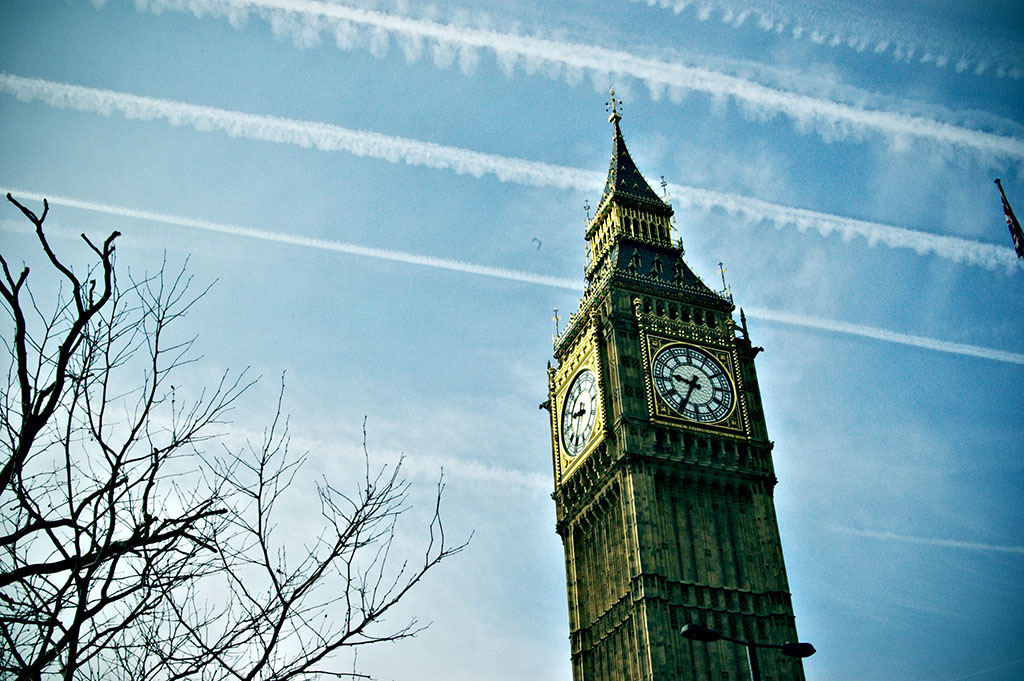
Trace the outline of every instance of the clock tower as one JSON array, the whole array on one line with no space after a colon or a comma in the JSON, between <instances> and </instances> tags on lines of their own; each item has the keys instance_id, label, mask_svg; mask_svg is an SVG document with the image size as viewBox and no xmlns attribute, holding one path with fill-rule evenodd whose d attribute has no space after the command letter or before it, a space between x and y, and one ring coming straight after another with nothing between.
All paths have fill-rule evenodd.
<instances>
[{"instance_id":1,"label":"clock tower","mask_svg":"<svg viewBox=\"0 0 1024 681\"><path fill-rule=\"evenodd\" d=\"M646 182L630 157L620 129L620 114L612 91L613 148L602 199L587 227L586 288L578 310L555 340L555 364L548 371L557 527L565 551L573 676L575 681L740 681L750 677L744 648L727 642L703 643L686 640L678 633L685 623L697 623L737 639L777 643L797 640L773 500L775 478L754 363L760 348L752 346L742 314L737 328L731 294L709 289L684 261L682 242L673 240L673 210ZM803 681L801 661L765 651L759 659L764 681Z\"/></svg>"}]
</instances>

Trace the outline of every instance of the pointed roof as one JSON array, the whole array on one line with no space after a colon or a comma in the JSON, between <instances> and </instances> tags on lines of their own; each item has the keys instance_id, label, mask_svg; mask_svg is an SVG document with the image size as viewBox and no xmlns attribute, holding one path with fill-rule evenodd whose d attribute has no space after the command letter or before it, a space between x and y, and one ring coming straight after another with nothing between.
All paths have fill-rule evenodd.
<instances>
[{"instance_id":1,"label":"pointed roof","mask_svg":"<svg viewBox=\"0 0 1024 681\"><path fill-rule=\"evenodd\" d=\"M651 188L638 170L627 149L619 124L621 116L617 109L617 101L612 88L610 101L611 111L609 121L614 125L613 149L606 183L599 206L603 206L611 200L617 200L641 205L644 209L663 214L671 214L672 210Z\"/></svg>"}]
</instances>

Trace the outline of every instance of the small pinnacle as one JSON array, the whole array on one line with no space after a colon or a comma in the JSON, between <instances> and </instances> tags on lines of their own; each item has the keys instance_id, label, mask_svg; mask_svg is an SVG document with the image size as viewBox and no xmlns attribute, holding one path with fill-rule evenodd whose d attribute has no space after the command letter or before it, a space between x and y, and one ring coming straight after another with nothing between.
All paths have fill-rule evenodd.
<instances>
[{"instance_id":1,"label":"small pinnacle","mask_svg":"<svg viewBox=\"0 0 1024 681\"><path fill-rule=\"evenodd\" d=\"M607 109L610 109L609 122L616 124L622 117L618 110L622 103L623 102L615 97L614 89L613 87L609 89L610 99L606 104Z\"/></svg>"}]
</instances>

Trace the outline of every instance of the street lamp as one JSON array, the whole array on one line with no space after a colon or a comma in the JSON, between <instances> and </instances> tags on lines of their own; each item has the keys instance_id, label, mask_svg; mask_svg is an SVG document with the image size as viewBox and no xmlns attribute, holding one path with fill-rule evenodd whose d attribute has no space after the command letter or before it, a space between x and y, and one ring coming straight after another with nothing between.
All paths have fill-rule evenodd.
<instances>
[{"instance_id":1,"label":"street lamp","mask_svg":"<svg viewBox=\"0 0 1024 681\"><path fill-rule=\"evenodd\" d=\"M813 655L816 651L812 644L804 642L789 642L782 644L768 644L742 640L723 635L698 624L692 623L683 626L680 633L684 637L691 640L706 642L725 640L740 644L746 647L751 677L751 681L761 681L756 648L772 648L779 649L785 655L798 658L805 658Z\"/></svg>"}]
</instances>

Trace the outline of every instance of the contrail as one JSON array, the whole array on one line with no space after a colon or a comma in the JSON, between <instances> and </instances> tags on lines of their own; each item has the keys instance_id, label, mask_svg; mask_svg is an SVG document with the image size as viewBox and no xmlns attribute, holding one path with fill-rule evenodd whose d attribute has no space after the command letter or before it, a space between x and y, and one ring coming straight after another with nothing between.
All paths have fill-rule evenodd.
<instances>
[{"instance_id":1,"label":"contrail","mask_svg":"<svg viewBox=\"0 0 1024 681\"><path fill-rule=\"evenodd\" d=\"M550 494L553 484L550 475L531 471L502 467L486 461L470 459L432 452L429 444L422 449L417 448L416 456L406 456L404 451L374 446L374 460L399 462L405 476L437 481L439 470L447 477L457 478L470 483L477 483L512 494L524 492L536 494ZM291 441L303 451L317 451L324 452L333 465L342 469L356 465L365 465L365 454L361 447L340 445L335 441L325 443L315 438L296 438ZM253 430L254 437L261 435Z\"/></svg>"},{"instance_id":2,"label":"contrail","mask_svg":"<svg viewBox=\"0 0 1024 681\"><path fill-rule=\"evenodd\" d=\"M812 229L825 236L835 233L847 241L855 237L863 237L871 246L880 243L892 248L910 249L922 255L930 253L956 262L981 266L988 269L1004 268L1009 273L1021 268L1011 248L949 236L937 235L899 227L776 204L750 197L679 185L669 185L673 200L708 211L718 208L754 224L762 220L772 221L778 228L791 224L801 231Z\"/></svg>"},{"instance_id":3,"label":"contrail","mask_svg":"<svg viewBox=\"0 0 1024 681\"><path fill-rule=\"evenodd\" d=\"M1024 656L1004 663L976 670L969 673L963 676L959 676L951 679L947 679L944 681L962 681L984 675L994 671L1004 669L1024 662Z\"/></svg>"},{"instance_id":4,"label":"contrail","mask_svg":"<svg viewBox=\"0 0 1024 681\"><path fill-rule=\"evenodd\" d=\"M886 13L878 7L868 11L852 5L810 3L799 0L787 0L781 3L770 0L728 0L637 0L633 1L673 10L677 15L691 6L699 20L708 20L715 11L723 23L736 27L751 23L768 32L790 35L794 40L806 39L817 44L832 47L845 47L858 52L888 53L897 61L929 63L939 67L951 67L957 72L971 72L979 76L990 72L998 77L1021 78L1024 73L1021 42L986 34L983 41L915 21L912 25L894 12Z\"/></svg>"},{"instance_id":5,"label":"contrail","mask_svg":"<svg viewBox=\"0 0 1024 681\"><path fill-rule=\"evenodd\" d=\"M168 224L224 234L309 248L345 253L386 260L552 287L580 290L582 286L580 281L547 276L521 271L493 267L417 254L381 249L334 241L287 234L152 212L52 195L14 189L0 189L3 193L36 201L46 200L52 204L124 217Z\"/></svg>"},{"instance_id":6,"label":"contrail","mask_svg":"<svg viewBox=\"0 0 1024 681\"><path fill-rule=\"evenodd\" d=\"M51 106L107 115L117 111L129 119L160 120L205 132L218 129L231 136L329 151L338 151L405 164L448 170L477 177L492 175L502 182L590 192L604 184L604 173L485 153L322 123L251 114L17 76L4 73L0 75L0 90L25 101L41 101ZM675 200L704 210L721 209L755 224L768 220L779 226L792 225L801 230L814 229L824 236L836 234L846 239L863 236L871 246L878 243L894 248L908 248L920 254L931 253L955 262L1011 271L1020 268L1011 248L945 236L775 204L743 196L674 184L669 187Z\"/></svg>"},{"instance_id":7,"label":"contrail","mask_svg":"<svg viewBox=\"0 0 1024 681\"><path fill-rule=\"evenodd\" d=\"M900 535L890 532L880 532L837 526L835 530L842 533L867 538L902 542L961 549L1008 553L1015 554L1024 554L1024 546L1004 545L997 545L946 539L928 538Z\"/></svg>"},{"instance_id":8,"label":"contrail","mask_svg":"<svg viewBox=\"0 0 1024 681\"><path fill-rule=\"evenodd\" d=\"M298 236L134 209L23 190L0 188L0 192L35 201L41 201L45 198L52 204L120 216L255 239L442 269L576 291L582 291L582 281L502 268L497 268L430 256L369 247L328 240ZM1024 364L1024 354L899 333L883 329L785 312L756 308L745 308L745 312L752 317L793 326L836 332L944 352L1016 364Z\"/></svg>"},{"instance_id":9,"label":"contrail","mask_svg":"<svg viewBox=\"0 0 1024 681\"><path fill-rule=\"evenodd\" d=\"M309 18L299 31L308 41L308 34L333 29L340 45L350 45L352 26L364 26L378 33L371 36L371 48L391 34L421 45L426 40L450 61L453 48L462 52L461 57L480 48L492 50L503 69L510 74L519 62L531 69L539 65L553 65L566 70L566 77L576 81L580 73L588 73L602 83L610 73L631 76L644 81L652 92L702 92L717 98L732 98L747 108L769 114L782 113L792 118L800 128L812 125L830 139L871 130L895 138L924 139L982 153L993 158L1024 159L1024 140L957 126L921 116L863 108L773 88L746 79L703 68L641 57L631 53L578 43L562 42L490 30L469 28L312 0L150 0L149 5L155 9L191 10L195 14L225 15L235 21L250 10L269 10L297 14ZM421 46L406 52L413 56L422 50Z\"/></svg>"},{"instance_id":10,"label":"contrail","mask_svg":"<svg viewBox=\"0 0 1024 681\"><path fill-rule=\"evenodd\" d=\"M500 467L487 462L469 460L446 456L436 456L417 452L417 456L404 459L403 464L404 471L429 479L436 479L438 470L442 468L446 475L493 486L503 490L516 489L541 494L550 494L553 484L548 475Z\"/></svg>"},{"instance_id":11,"label":"contrail","mask_svg":"<svg viewBox=\"0 0 1024 681\"><path fill-rule=\"evenodd\" d=\"M906 334L842 321L811 317L793 313L755 308L744 308L745 312L751 316L774 322L840 333L954 354L971 356L998 361L1017 364L1024 364L1024 354Z\"/></svg>"}]
</instances>

